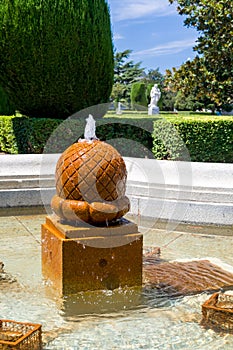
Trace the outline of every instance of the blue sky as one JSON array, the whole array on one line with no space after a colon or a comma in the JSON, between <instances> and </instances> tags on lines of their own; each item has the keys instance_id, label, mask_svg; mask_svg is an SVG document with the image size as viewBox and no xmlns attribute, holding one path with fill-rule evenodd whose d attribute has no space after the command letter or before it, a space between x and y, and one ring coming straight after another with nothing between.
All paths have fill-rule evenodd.
<instances>
[{"instance_id":1,"label":"blue sky","mask_svg":"<svg viewBox=\"0 0 233 350\"><path fill-rule=\"evenodd\" d=\"M192 59L195 55L192 49L198 36L197 31L192 28L188 28L183 26L184 16L180 16L176 10L176 6L169 4L168 0L108 0L111 16L114 45L117 51L122 51L126 49L134 50L129 58L136 62L142 61L141 66L147 70L159 68L160 73L164 73L167 68L178 67L189 58Z\"/></svg>"}]
</instances>

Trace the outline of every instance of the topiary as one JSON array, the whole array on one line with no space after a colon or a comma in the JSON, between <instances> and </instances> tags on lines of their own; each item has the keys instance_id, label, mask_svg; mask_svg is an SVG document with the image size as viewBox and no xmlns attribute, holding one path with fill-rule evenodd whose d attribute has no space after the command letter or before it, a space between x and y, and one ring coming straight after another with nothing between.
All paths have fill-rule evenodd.
<instances>
[{"instance_id":1,"label":"topiary","mask_svg":"<svg viewBox=\"0 0 233 350\"><path fill-rule=\"evenodd\" d=\"M135 83L133 83L131 89L131 97L130 95L131 100L131 104L133 109L137 109L137 105L147 107L148 103L147 104L146 91L146 87L145 83L139 82Z\"/></svg>"},{"instance_id":2,"label":"topiary","mask_svg":"<svg viewBox=\"0 0 233 350\"><path fill-rule=\"evenodd\" d=\"M0 15L0 83L6 91L9 97L14 103L17 110L26 115L36 117L64 118L84 108L101 103L108 102L113 82L113 52L109 10L106 0L1 0Z\"/></svg>"}]
</instances>

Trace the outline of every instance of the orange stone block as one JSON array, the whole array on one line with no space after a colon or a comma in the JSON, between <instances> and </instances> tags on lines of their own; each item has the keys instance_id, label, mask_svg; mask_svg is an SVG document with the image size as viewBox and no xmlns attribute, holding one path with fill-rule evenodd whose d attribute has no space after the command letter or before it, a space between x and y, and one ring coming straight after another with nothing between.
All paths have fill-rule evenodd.
<instances>
[{"instance_id":1,"label":"orange stone block","mask_svg":"<svg viewBox=\"0 0 233 350\"><path fill-rule=\"evenodd\" d=\"M42 225L42 272L45 279L49 280L60 295L65 295L90 290L113 289L126 286L136 286L142 284L142 256L143 242L142 235L138 231L137 225L124 219L121 224L107 227L75 227L61 224L56 216L47 216L46 223Z\"/></svg>"}]
</instances>

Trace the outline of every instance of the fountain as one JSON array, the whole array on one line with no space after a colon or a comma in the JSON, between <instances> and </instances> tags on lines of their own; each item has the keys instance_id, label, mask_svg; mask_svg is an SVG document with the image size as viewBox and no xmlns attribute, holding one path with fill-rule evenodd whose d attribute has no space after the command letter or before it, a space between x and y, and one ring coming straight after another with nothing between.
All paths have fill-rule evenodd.
<instances>
[{"instance_id":1,"label":"fountain","mask_svg":"<svg viewBox=\"0 0 233 350\"><path fill-rule=\"evenodd\" d=\"M56 194L52 199L51 205L54 214L46 217L46 223L42 225L42 269L44 277L52 282L53 287L62 295L88 290L113 289L126 286L130 287L142 284L142 236L138 231L137 225L122 217L129 211L129 199L125 196L126 180L126 168L123 158L111 145L98 140L95 134L95 121L90 114L84 132L85 139L81 139L66 149L57 162L55 178L56 178Z\"/></svg>"},{"instance_id":2,"label":"fountain","mask_svg":"<svg viewBox=\"0 0 233 350\"><path fill-rule=\"evenodd\" d=\"M0 264L0 306L4 336L5 332L4 320L12 319L33 324L43 324L43 350L80 349L171 349L188 350L218 348L226 350L233 348L233 337L229 334L232 329L232 295L228 289L233 289L232 227L182 224L171 231L167 230L164 222L157 221L153 227L149 219L129 216L129 201L125 194L126 170L122 158L117 151L98 140L95 134L95 121L89 116L83 139L78 141L62 154L57 164L56 179L56 193L52 200L53 214L41 215L31 215L19 214L19 208L15 212L1 217L0 233L1 259L5 265ZM102 175L110 187L111 181L107 181L109 174L112 180L116 175L116 181L112 184L110 193L101 183ZM213 325L225 332L224 337L210 330ZM144 253L142 257L142 234L138 232L138 228L134 221L140 224L139 232L143 232ZM90 164L96 164L95 170L89 171ZM84 176L92 190L82 181ZM101 174L101 168L109 170ZM210 297L213 291L219 292ZM42 242L40 227L42 223Z\"/></svg>"}]
</instances>

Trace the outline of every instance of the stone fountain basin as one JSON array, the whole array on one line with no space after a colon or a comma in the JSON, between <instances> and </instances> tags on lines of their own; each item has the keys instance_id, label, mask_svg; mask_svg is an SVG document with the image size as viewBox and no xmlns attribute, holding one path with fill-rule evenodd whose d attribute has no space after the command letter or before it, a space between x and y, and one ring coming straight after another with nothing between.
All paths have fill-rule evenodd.
<instances>
[{"instance_id":1,"label":"stone fountain basin","mask_svg":"<svg viewBox=\"0 0 233 350\"><path fill-rule=\"evenodd\" d=\"M128 172L127 189L127 194L131 202L131 213L137 215L138 213L149 218L161 218L165 220L184 222L191 222L200 224L233 225L233 176L233 164L215 163L181 162L134 158L124 158ZM51 199L55 192L54 181L55 166L60 154L34 155L25 155L2 155L0 173L0 208L8 208L12 207L49 205Z\"/></svg>"},{"instance_id":2,"label":"stone fountain basin","mask_svg":"<svg viewBox=\"0 0 233 350\"><path fill-rule=\"evenodd\" d=\"M229 335L222 336L201 327L201 306L209 297L213 290L221 288L232 288L233 259L232 255L233 239L228 229L215 226L181 225L169 233L164 222L158 222L153 229L148 219L141 218L139 229L144 235L144 252L146 256L144 263L144 288L127 288L110 291L87 292L59 299L51 290L49 284L44 282L41 273L41 263L40 226L45 220L45 214L29 214L25 208L24 213L11 212L9 216L1 216L0 235L1 259L4 263L5 280L0 280L0 302L1 318L4 318L43 324L44 349L135 349L165 349L174 346L178 349L207 349L212 348L231 349L233 345L233 338ZM168 273L161 283L162 271ZM157 246L162 250L159 256ZM191 279L191 289L187 287ZM175 278L171 279L171 273ZM135 217L136 222L140 219Z\"/></svg>"}]
</instances>

